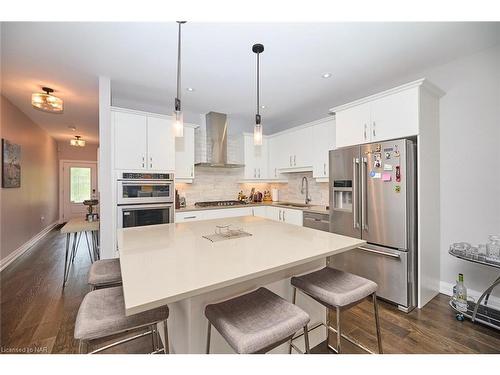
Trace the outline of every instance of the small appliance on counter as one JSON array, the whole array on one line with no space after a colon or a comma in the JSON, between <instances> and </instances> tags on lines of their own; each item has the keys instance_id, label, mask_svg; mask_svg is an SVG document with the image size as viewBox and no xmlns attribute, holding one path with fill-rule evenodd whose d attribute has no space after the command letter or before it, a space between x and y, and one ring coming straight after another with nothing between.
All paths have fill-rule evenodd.
<instances>
[{"instance_id":1,"label":"small appliance on counter","mask_svg":"<svg viewBox=\"0 0 500 375\"><path fill-rule=\"evenodd\" d=\"M278 202L279 200L279 190L275 188L274 187L271 191L271 197L273 202Z\"/></svg>"},{"instance_id":2,"label":"small appliance on counter","mask_svg":"<svg viewBox=\"0 0 500 375\"><path fill-rule=\"evenodd\" d=\"M260 192L258 191L254 193L253 198L253 202L262 202L263 198L263 194Z\"/></svg>"},{"instance_id":3,"label":"small appliance on counter","mask_svg":"<svg viewBox=\"0 0 500 375\"><path fill-rule=\"evenodd\" d=\"M270 191L265 191L264 194L263 198L263 202L271 202L272 200L272 199Z\"/></svg>"}]
</instances>

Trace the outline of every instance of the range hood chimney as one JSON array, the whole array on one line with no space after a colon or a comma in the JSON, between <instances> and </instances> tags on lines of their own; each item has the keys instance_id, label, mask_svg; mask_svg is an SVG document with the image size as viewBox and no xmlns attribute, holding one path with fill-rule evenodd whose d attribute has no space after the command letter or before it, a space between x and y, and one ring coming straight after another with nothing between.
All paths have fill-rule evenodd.
<instances>
[{"instance_id":1,"label":"range hood chimney","mask_svg":"<svg viewBox=\"0 0 500 375\"><path fill-rule=\"evenodd\" d=\"M228 160L228 123L226 114L215 112L210 112L206 114L206 140L202 140L202 142L206 142L206 161L201 162L194 164L197 166L211 167L228 168L240 168L245 166L243 164L229 163Z\"/></svg>"}]
</instances>

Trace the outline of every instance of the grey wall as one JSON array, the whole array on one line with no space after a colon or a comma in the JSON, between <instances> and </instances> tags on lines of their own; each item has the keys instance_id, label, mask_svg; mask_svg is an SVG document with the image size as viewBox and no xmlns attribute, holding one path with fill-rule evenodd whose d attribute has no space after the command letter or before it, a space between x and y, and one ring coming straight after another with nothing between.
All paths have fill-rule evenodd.
<instances>
[{"instance_id":1,"label":"grey wall","mask_svg":"<svg viewBox=\"0 0 500 375\"><path fill-rule=\"evenodd\" d=\"M1 96L1 133L2 137L14 143L21 145L21 188L4 188L0 189L1 209L1 238L0 259L4 260L7 256L24 244L49 225L57 221L58 217L58 176L57 145L54 139L45 131L33 122L9 101Z\"/></svg>"},{"instance_id":2,"label":"grey wall","mask_svg":"<svg viewBox=\"0 0 500 375\"><path fill-rule=\"evenodd\" d=\"M449 245L454 242L465 241L473 244L486 243L488 234L500 234L500 45L487 50L427 71L422 74L446 92L440 102L441 202L441 281L447 283L453 283L459 271L464 273L466 285L473 290L482 291L498 276L498 272L493 269L458 260L447 253ZM498 288L495 295L500 296Z\"/></svg>"}]
</instances>

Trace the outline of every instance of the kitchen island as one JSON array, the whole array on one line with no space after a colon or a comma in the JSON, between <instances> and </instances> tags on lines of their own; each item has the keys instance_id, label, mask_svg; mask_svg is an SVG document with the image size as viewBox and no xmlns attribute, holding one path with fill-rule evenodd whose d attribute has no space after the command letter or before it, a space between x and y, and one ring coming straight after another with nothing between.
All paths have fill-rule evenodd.
<instances>
[{"instance_id":1,"label":"kitchen island","mask_svg":"<svg viewBox=\"0 0 500 375\"><path fill-rule=\"evenodd\" d=\"M365 243L361 240L251 216L183 223L127 228L118 231L118 242L125 300L126 314L129 315L167 304L171 310L168 322L171 353L204 353L207 321L204 316L204 309L207 304L227 299L263 286L291 301L292 291L289 281L290 277L324 267L329 256L353 249ZM252 236L212 242L202 236L214 234L218 225L228 225L248 232ZM296 303L311 315L311 324L326 320L326 312L324 307L300 294ZM216 331L212 333L212 349L214 353L232 353L231 349ZM325 329L318 329L311 333L311 346L317 345L326 338ZM288 348L283 344L272 352L285 353Z\"/></svg>"}]
</instances>

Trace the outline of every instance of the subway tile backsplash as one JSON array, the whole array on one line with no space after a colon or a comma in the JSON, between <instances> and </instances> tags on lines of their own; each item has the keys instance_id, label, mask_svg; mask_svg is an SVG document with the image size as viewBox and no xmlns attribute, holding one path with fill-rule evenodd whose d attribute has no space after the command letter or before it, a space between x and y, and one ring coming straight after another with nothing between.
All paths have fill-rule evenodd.
<instances>
[{"instance_id":1,"label":"subway tile backsplash","mask_svg":"<svg viewBox=\"0 0 500 375\"><path fill-rule=\"evenodd\" d=\"M289 180L288 184L284 183L277 184L259 183L240 183L244 177L244 168L239 168L233 169L201 167L195 167L195 178L193 184L177 184L176 187L181 195L184 194L188 205L192 205L196 202L204 201L223 200L230 200L237 199L238 193L241 189L248 195L252 187L261 192L275 188L280 189L280 200L284 201L303 202L305 198L301 191L301 182L303 175L307 177L309 181L309 192L312 199L311 204L320 205L328 205L328 183L318 183L312 177L312 172L300 173L294 173L283 175Z\"/></svg>"}]
</instances>

